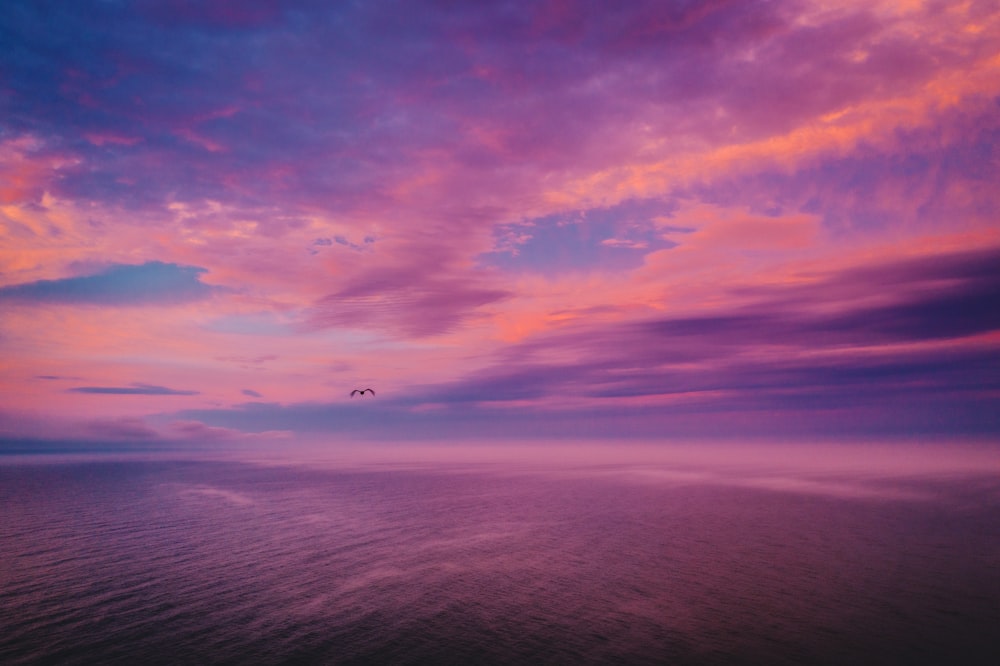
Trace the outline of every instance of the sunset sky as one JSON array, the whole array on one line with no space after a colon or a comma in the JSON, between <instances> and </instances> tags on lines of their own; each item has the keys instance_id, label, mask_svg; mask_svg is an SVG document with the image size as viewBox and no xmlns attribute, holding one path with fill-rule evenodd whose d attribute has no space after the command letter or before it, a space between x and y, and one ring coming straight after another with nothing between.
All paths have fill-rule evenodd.
<instances>
[{"instance_id":1,"label":"sunset sky","mask_svg":"<svg viewBox=\"0 0 1000 666\"><path fill-rule=\"evenodd\" d=\"M778 438L988 438L1000 437L1000 9L996 1L907 1L391 2L111 0L37 2L13 0L0 15L0 439L136 442L142 444L375 440ZM352 389L369 387L377 394L349 397Z\"/></svg>"}]
</instances>

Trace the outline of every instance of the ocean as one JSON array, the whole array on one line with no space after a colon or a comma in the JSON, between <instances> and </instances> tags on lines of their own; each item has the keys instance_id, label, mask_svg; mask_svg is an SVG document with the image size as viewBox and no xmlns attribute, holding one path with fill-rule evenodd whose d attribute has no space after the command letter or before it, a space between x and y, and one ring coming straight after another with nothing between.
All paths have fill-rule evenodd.
<instances>
[{"instance_id":1,"label":"ocean","mask_svg":"<svg viewBox=\"0 0 1000 666\"><path fill-rule=\"evenodd\" d=\"M709 456L692 446L674 455L628 453L609 447L601 455L565 444L540 455L476 455L476 447L455 447L401 461L402 445L373 457L228 455L0 455L0 664L923 664L1000 664L1000 476L988 450L952 465L950 452L902 446L860 459L833 447L759 452L751 445L714 450Z\"/></svg>"}]
</instances>

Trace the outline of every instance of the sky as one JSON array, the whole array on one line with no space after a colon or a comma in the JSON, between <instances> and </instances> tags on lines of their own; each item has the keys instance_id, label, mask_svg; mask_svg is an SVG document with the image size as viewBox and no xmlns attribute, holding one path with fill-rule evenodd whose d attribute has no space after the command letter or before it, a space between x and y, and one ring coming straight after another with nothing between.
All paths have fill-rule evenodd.
<instances>
[{"instance_id":1,"label":"sky","mask_svg":"<svg viewBox=\"0 0 1000 666\"><path fill-rule=\"evenodd\" d=\"M0 15L0 439L9 442L131 442L139 445L439 440L919 439L1000 438L1000 7L994 1L690 1L346 2L242 0L11 1Z\"/></svg>"}]
</instances>

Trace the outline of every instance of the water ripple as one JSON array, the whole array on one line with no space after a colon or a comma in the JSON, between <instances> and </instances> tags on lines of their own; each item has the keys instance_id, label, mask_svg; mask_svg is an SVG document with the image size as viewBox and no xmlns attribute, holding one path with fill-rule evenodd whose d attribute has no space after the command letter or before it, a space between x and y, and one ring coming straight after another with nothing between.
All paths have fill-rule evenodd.
<instances>
[{"instance_id":1,"label":"water ripple","mask_svg":"<svg viewBox=\"0 0 1000 666\"><path fill-rule=\"evenodd\" d=\"M16 664L173 663L911 663L916 659L1000 664L992 632L1000 623L1000 483L990 478L905 481L880 487L870 479L801 479L767 474L734 479L718 471L620 468L591 474L511 473L509 469L310 469L215 462L123 462L0 466L0 493L6 501L0 537L0 662Z\"/></svg>"}]
</instances>

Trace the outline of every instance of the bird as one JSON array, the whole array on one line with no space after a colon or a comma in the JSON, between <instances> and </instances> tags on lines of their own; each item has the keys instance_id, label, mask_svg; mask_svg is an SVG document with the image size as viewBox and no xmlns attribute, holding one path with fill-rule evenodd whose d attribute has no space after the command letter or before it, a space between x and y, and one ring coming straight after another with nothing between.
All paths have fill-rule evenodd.
<instances>
[{"instance_id":1,"label":"bird","mask_svg":"<svg viewBox=\"0 0 1000 666\"><path fill-rule=\"evenodd\" d=\"M365 389L356 389L352 390L350 396L353 398L355 394L360 394L363 396L366 392L370 392L374 397L375 393L374 390L370 388Z\"/></svg>"}]
</instances>

